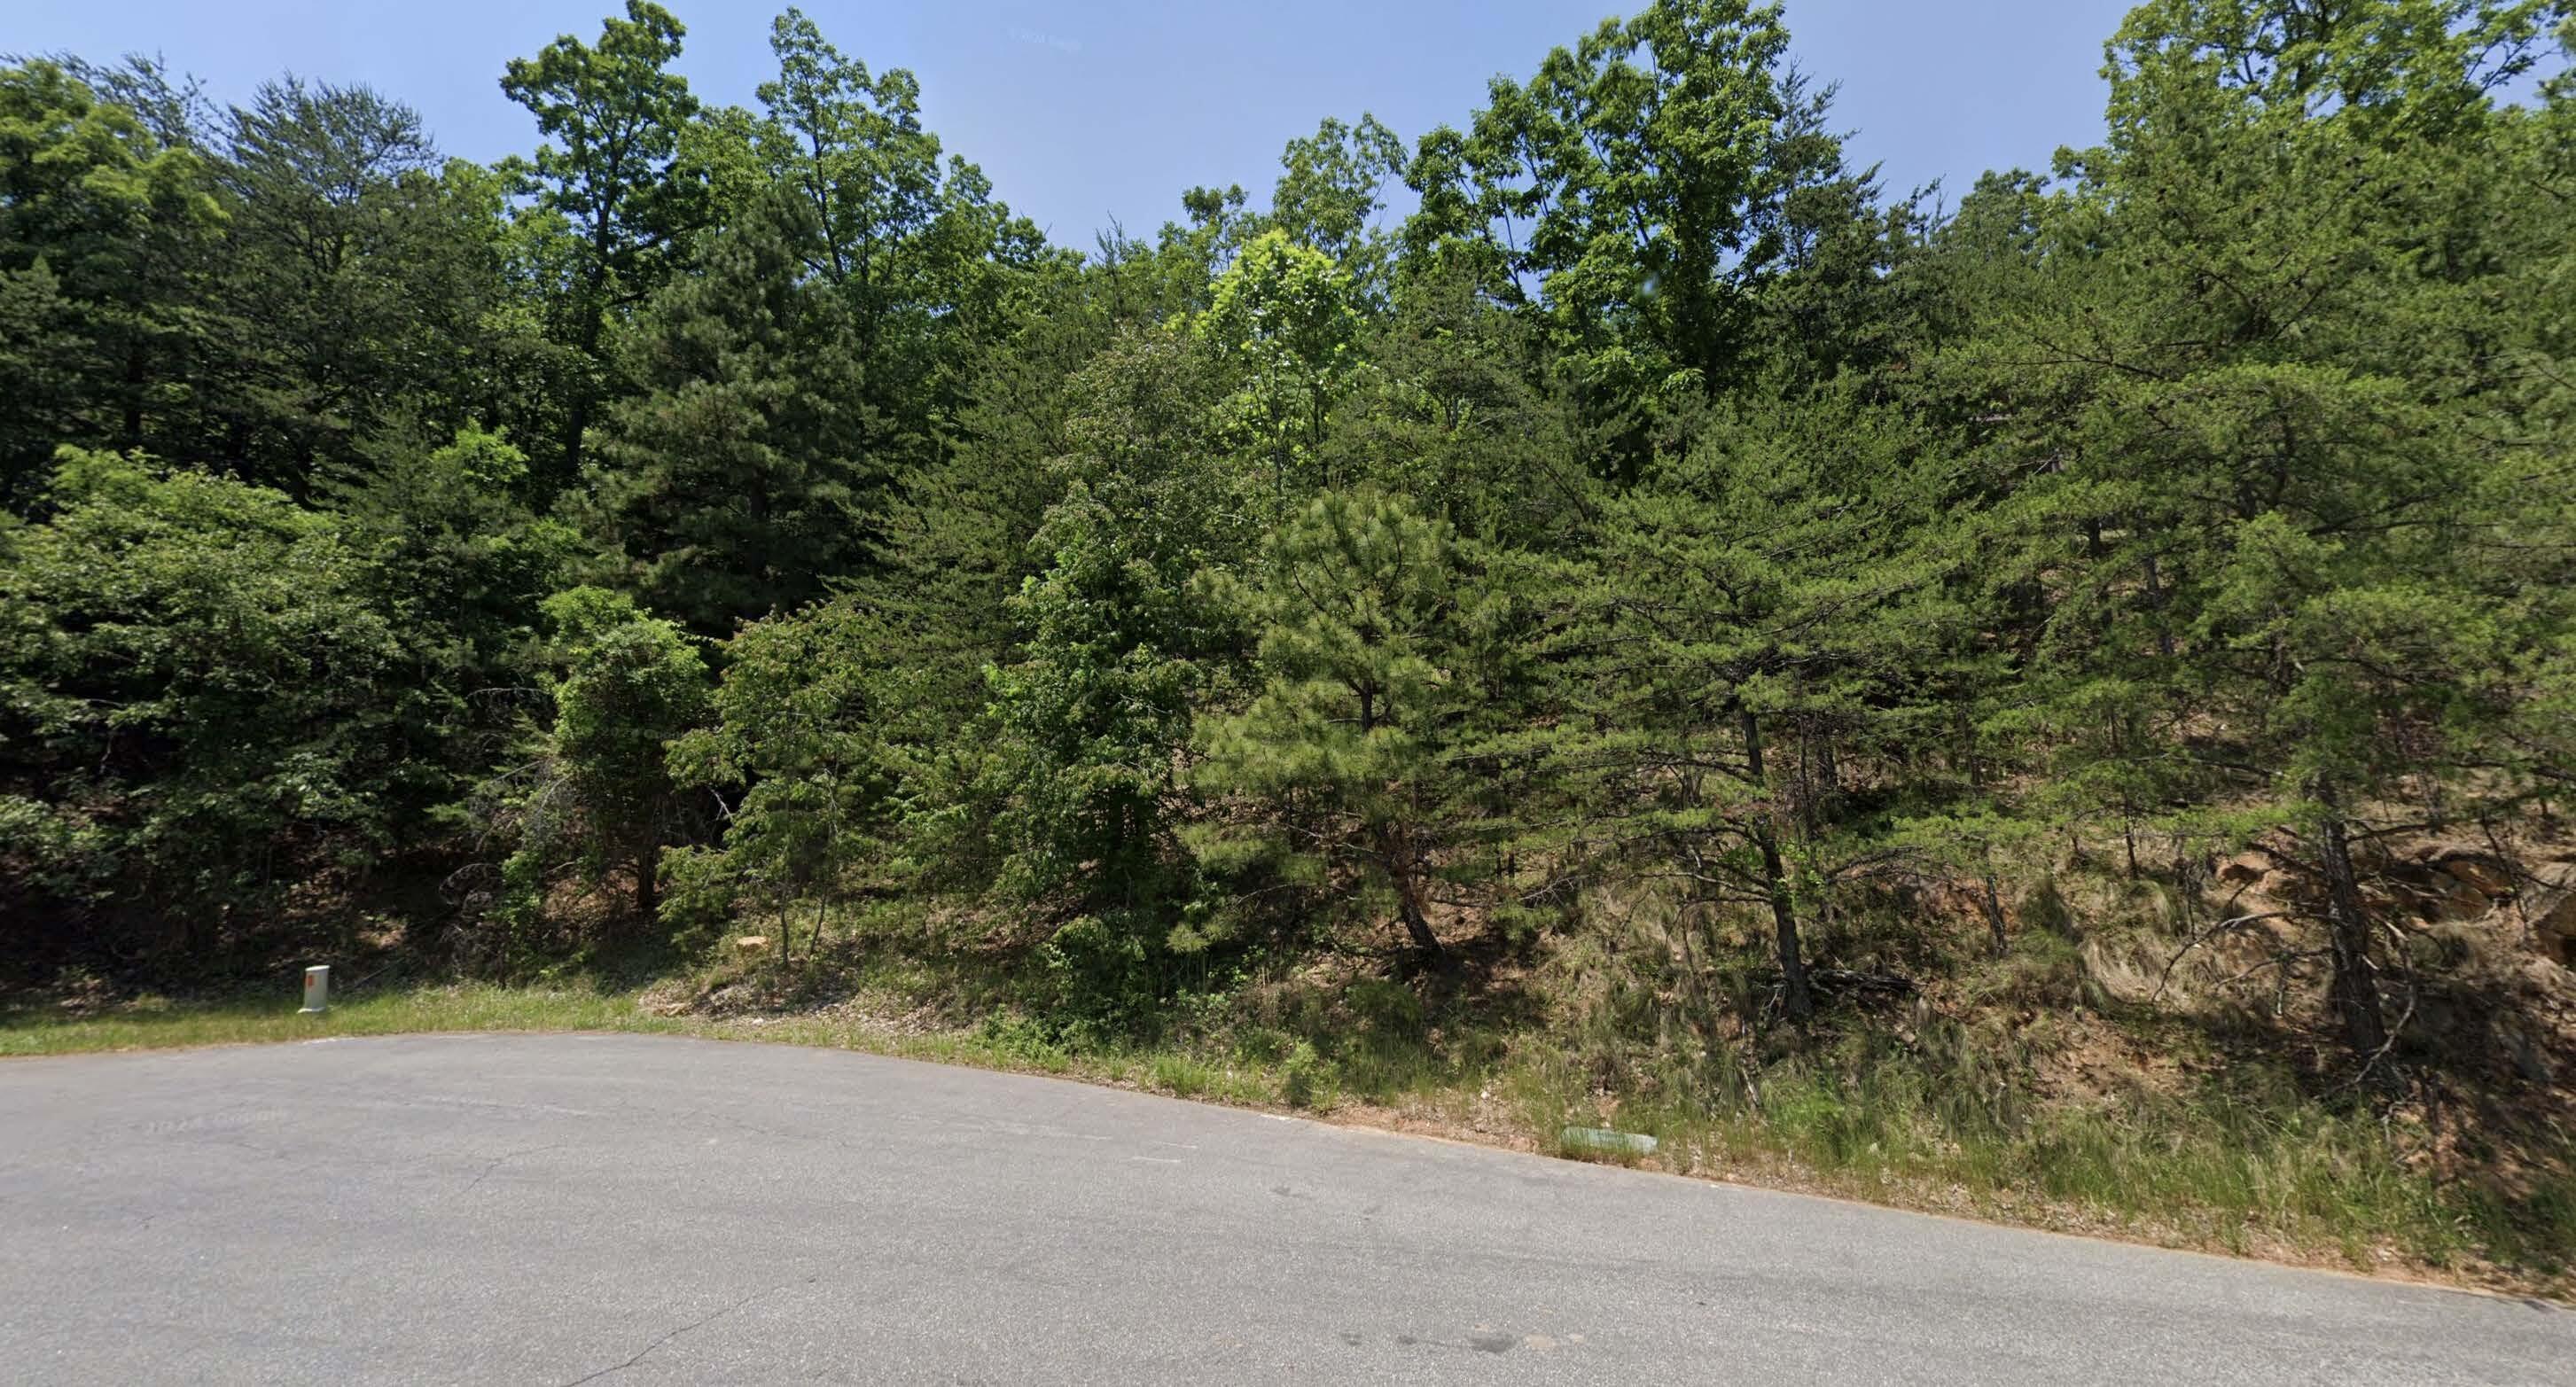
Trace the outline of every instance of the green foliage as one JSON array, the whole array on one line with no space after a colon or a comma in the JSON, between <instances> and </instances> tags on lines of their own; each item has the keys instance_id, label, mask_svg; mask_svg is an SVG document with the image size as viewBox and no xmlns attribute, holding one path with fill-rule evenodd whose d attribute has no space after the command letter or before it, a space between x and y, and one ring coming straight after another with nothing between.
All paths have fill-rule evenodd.
<instances>
[{"instance_id":1,"label":"green foliage","mask_svg":"<svg viewBox=\"0 0 2576 1387\"><path fill-rule=\"evenodd\" d=\"M1210 824L1200 843L1212 863L1239 870L1257 863L1287 880L1323 887L1325 898L1356 885L1360 908L1390 909L1415 949L1434 955L1443 949L1430 921L1433 909L1459 904L1449 891L1484 884L1500 874L1508 819L1499 803L1501 745L1491 739L1509 730L1521 679L1516 605L1500 580L1508 568L1463 551L1446 527L1383 495L1326 492L1271 538L1257 583L1231 585L1224 597L1259 636L1253 700L1240 711L1206 718L1199 737L1208 759L1196 777L1204 788L1257 805L1258 831L1248 839L1231 823Z\"/></svg>"},{"instance_id":2,"label":"green foliage","mask_svg":"<svg viewBox=\"0 0 2576 1387\"><path fill-rule=\"evenodd\" d=\"M1064 454L1051 467L1065 493L1047 512L1030 547L1038 570L1004 606L1019 633L1014 658L990 668L987 721L996 741L977 793L992 805L992 833L1005 852L994 882L1007 899L1040 905L1053 922L1046 955L1065 995L1116 1007L1150 1003L1170 990L1174 960L1204 947L1191 862L1175 836L1185 816L1181 770L1193 709L1225 672L1233 636L1224 612L1193 579L1248 554L1258 507L1247 471L1211 460L1218 378L1194 343L1159 330L1125 334L1075 379Z\"/></svg>"},{"instance_id":3,"label":"green foliage","mask_svg":"<svg viewBox=\"0 0 2576 1387\"><path fill-rule=\"evenodd\" d=\"M865 64L848 59L823 38L816 24L792 6L774 21L771 43L781 74L759 90L774 128L763 132L773 179L811 206L811 268L836 284L856 284L861 293L894 297L896 273L880 259L890 259L937 215L940 185L938 140L919 127L917 81L900 68L872 78Z\"/></svg>"},{"instance_id":4,"label":"green foliage","mask_svg":"<svg viewBox=\"0 0 2576 1387\"><path fill-rule=\"evenodd\" d=\"M876 72L830 45L812 20L792 6L774 20L770 43L780 74L758 90L766 115L748 130L757 183L796 203L801 213L788 221L807 269L843 305L868 377L858 394L888 420L917 427L956 408L984 345L1018 328L1025 275L1049 258L1038 230L993 197L990 182L974 164L952 156L943 168L941 141L920 122L918 79L904 68ZM756 201L728 211L728 224L759 210Z\"/></svg>"},{"instance_id":5,"label":"green foliage","mask_svg":"<svg viewBox=\"0 0 2576 1387\"><path fill-rule=\"evenodd\" d=\"M2112 44L2111 142L2070 162L2074 184L2049 201L1995 185L1971 239L1957 245L2001 310L1953 363L1986 409L1975 428L2003 492L1989 510L1999 559L1987 591L2026 613L2022 705L2003 719L2050 777L2036 804L2063 821L2110 821L2135 873L2140 829L2188 827L2209 809L2256 801L2311 840L2348 1041L2365 1052L2380 1049L2378 940L2342 847L2363 798L2417 798L2404 782L2469 784L2484 766L2516 770L2471 794L2522 794L2537 746L2509 732L2534 689L2498 673L2533 666L2569 629L2554 581L2565 534L2551 425L2536 425L2521 376L2551 356L2504 313L2526 219L2557 216L2464 157L2478 147L2511 158L2534 115L2494 107L2487 83L2526 67L2548 6L2381 2L2339 7L2179 3L2142 6ZM2564 246L2522 264L2566 263Z\"/></svg>"},{"instance_id":6,"label":"green foliage","mask_svg":"<svg viewBox=\"0 0 2576 1387\"><path fill-rule=\"evenodd\" d=\"M1327 117L1312 136L1291 140L1282 154L1282 171L1274 189L1268 224L1296 243L1330 256L1345 273L1372 295L1382 291L1392 269L1393 245L1374 220L1383 209L1382 188L1402 172L1406 158L1401 140L1372 116L1364 114L1355 126Z\"/></svg>"},{"instance_id":7,"label":"green foliage","mask_svg":"<svg viewBox=\"0 0 2576 1387\"><path fill-rule=\"evenodd\" d=\"M1466 134L1444 127L1423 138L1408 177L1423 206L1404 234L1415 256L1474 266L1491 293L1543 310L1574 371L1603 388L1629 395L1655 391L1673 373L1692 372L1705 389L1720 388L1747 345L1749 287L1771 269L1782 248L1761 237L1761 208L1784 190L1774 135L1786 112L1781 72L1789 40L1777 7L1736 0L1659 0L1632 18L1606 20L1574 47L1552 51L1528 84L1498 78Z\"/></svg>"},{"instance_id":8,"label":"green foliage","mask_svg":"<svg viewBox=\"0 0 2576 1387\"><path fill-rule=\"evenodd\" d=\"M887 639L874 615L845 600L747 626L726 648L723 677L713 699L714 725L686 732L670 744L668 760L675 787L735 792L725 807L721 847L683 850L672 866L693 914L719 923L737 909L777 918L781 952L792 944L791 914L800 903L831 900L848 892L844 876L873 855L879 830L893 814L901 760L883 743L902 692L899 683L873 664Z\"/></svg>"},{"instance_id":9,"label":"green foliage","mask_svg":"<svg viewBox=\"0 0 2576 1387\"><path fill-rule=\"evenodd\" d=\"M1311 1042L1300 1040L1294 1046L1282 1067L1282 1098L1290 1107L1305 1108L1316 1106L1324 1095L1325 1067Z\"/></svg>"},{"instance_id":10,"label":"green foliage","mask_svg":"<svg viewBox=\"0 0 2576 1387\"><path fill-rule=\"evenodd\" d=\"M609 303L643 296L668 278L701 211L698 187L687 176L674 176L681 128L699 107L684 78L669 70L686 30L669 11L646 0L629 0L625 18L608 18L596 45L561 35L532 59L511 59L500 84L506 96L530 110L547 141L528 162L527 172L540 207L566 221L583 247L578 272L577 333L594 334Z\"/></svg>"},{"instance_id":11,"label":"green foliage","mask_svg":"<svg viewBox=\"0 0 2576 1387\"><path fill-rule=\"evenodd\" d=\"M1332 479L1316 472L1332 406L1358 370L1361 321L1355 284L1327 255L1294 242L1285 232L1272 230L1253 238L1214 285L1211 309L1192 325L1197 336L1221 354L1243 385L1228 406L1235 425L1253 446L1268 454L1280 485L1331 485Z\"/></svg>"},{"instance_id":12,"label":"green foliage","mask_svg":"<svg viewBox=\"0 0 2576 1387\"><path fill-rule=\"evenodd\" d=\"M1038 537L1051 560L1012 603L1028 631L1021 662L993 671L992 701L1015 757L1013 805L1001 824L1017 846L1015 866L1033 893L1080 874L1115 882L1110 895L1137 900L1167 853L1164 801L1171 790L1173 750L1182 740L1201 673L1188 654L1204 643L1210 619L1186 585L1187 570L1128 544L1110 512L1080 485L1053 509Z\"/></svg>"},{"instance_id":13,"label":"green foliage","mask_svg":"<svg viewBox=\"0 0 2576 1387\"><path fill-rule=\"evenodd\" d=\"M522 211L530 238L545 245L546 259L566 277L548 296L548 336L570 352L560 387L566 402L560 480L578 476L608 326L618 313L653 294L678 271L709 214L704 179L678 162L683 132L700 109L684 78L670 70L686 30L669 11L649 0L629 0L624 19L609 17L595 46L561 35L533 58L511 60L500 82L506 96L531 111L545 140L529 161L506 164L529 199Z\"/></svg>"},{"instance_id":14,"label":"green foliage","mask_svg":"<svg viewBox=\"0 0 2576 1387\"><path fill-rule=\"evenodd\" d=\"M484 373L493 363L533 349L534 342L501 319L500 235L477 169L443 166L416 112L365 87L339 87L290 77L261 86L248 108L235 109L216 179L228 217L212 290L222 351L214 378L199 384L244 474L302 495L384 435L413 426L442 430L463 426L494 407Z\"/></svg>"},{"instance_id":15,"label":"green foliage","mask_svg":"<svg viewBox=\"0 0 2576 1387\"><path fill-rule=\"evenodd\" d=\"M690 835L700 819L671 773L669 745L705 722L711 698L706 663L689 638L670 622L643 614L627 597L587 586L547 598L543 613L553 633L552 724L534 739L534 759L493 786L495 821L517 844L504 868L504 924L523 929L544 912L551 889L567 875L596 887L622 871L631 885L631 917L638 927L651 928L659 918L660 858L664 849Z\"/></svg>"},{"instance_id":16,"label":"green foliage","mask_svg":"<svg viewBox=\"0 0 2576 1387\"><path fill-rule=\"evenodd\" d=\"M1350 387L1332 416L1319 471L1348 485L1373 485L1406 498L1465 535L1517 547L1563 552L1579 547L1581 528L1597 515L1596 435L1582 424L1578 405L1562 390L1532 381L1543 370L1544 356L1531 325L1484 301L1463 274L1422 274L1407 283L1391 314L1371 324L1357 352L1369 369L1351 373Z\"/></svg>"},{"instance_id":17,"label":"green foliage","mask_svg":"<svg viewBox=\"0 0 2576 1387\"><path fill-rule=\"evenodd\" d=\"M375 457L332 489L350 541L369 563L368 601L404 638L404 678L387 693L398 714L392 732L406 739L399 775L403 801L439 818L452 818L509 743L519 711L532 699L542 659L540 603L560 588L581 547L572 527L533 514L523 498L531 485L527 457L501 434L468 424L440 446L405 436L372 447Z\"/></svg>"},{"instance_id":18,"label":"green foliage","mask_svg":"<svg viewBox=\"0 0 2576 1387\"><path fill-rule=\"evenodd\" d=\"M166 470L138 457L65 449L46 495L48 519L0 534L0 709L0 792L8 837L0 854L56 904L146 955L214 945L222 911L259 909L329 846L383 845L396 827L387 786L401 772L391 731L404 663L402 634L370 600L373 574L340 518L299 508L282 494L219 478Z\"/></svg>"},{"instance_id":19,"label":"green foliage","mask_svg":"<svg viewBox=\"0 0 2576 1387\"><path fill-rule=\"evenodd\" d=\"M0 402L0 502L22 503L43 483L59 444L174 452L170 417L189 397L188 365L202 350L206 327L191 310L205 273L203 257L224 219L203 153L158 133L132 107L99 96L83 78L54 61L38 60L0 70L0 328L0 354L14 386Z\"/></svg>"},{"instance_id":20,"label":"green foliage","mask_svg":"<svg viewBox=\"0 0 2576 1387\"><path fill-rule=\"evenodd\" d=\"M659 294L619 338L617 359L635 393L610 407L599 431L592 474L591 526L626 582L651 608L714 640L729 637L739 622L808 603L864 564L871 536L870 495L882 482L870 450L878 421L862 402L859 352L844 310L827 292L800 280L796 230L802 210L781 198L724 236L710 251L700 272Z\"/></svg>"},{"instance_id":21,"label":"green foliage","mask_svg":"<svg viewBox=\"0 0 2576 1387\"><path fill-rule=\"evenodd\" d=\"M0 66L0 908L0 985L60 967L125 981L352 945L530 973L610 950L768 934L772 998L819 995L861 954L956 981L988 1054L1067 1068L1133 1043L1208 1045L1137 1061L1174 1092L1389 1098L1461 1082L1525 1018L1533 1055L1496 1100L1555 1120L1604 1094L1849 1173L1915 1172L2096 1200L2131 1178L2251 1216L2397 1229L2385 1208L2334 1211L2336 1178L2426 1199L2358 1116L2395 1089L2481 1113L2436 1159L2550 1166L2543 1002L2558 985L2445 862L2508 879L2516 909L2545 910L2576 756L2575 84L2558 0L2150 0L2109 39L2105 138L2039 174L1992 172L1945 216L1848 163L1826 85L1795 71L1781 5L1655 0L1558 50L1410 148L1367 115L1289 142L1260 208L1234 183L1190 189L1156 233L1055 248L925 125L920 81L841 50L794 8L769 27L775 71L743 108L691 96L675 16L641 0L503 73L540 147L489 169L439 156L412 110L368 88L288 77L223 110L155 62ZM2046 1048L2105 1036L2224 1072L2202 1034L2302 1063L2240 1114L2119 1097L2119 1120L2035 1096ZM1398 235L1381 224L1392 176L1420 195ZM2185 950L2171 995L2130 985Z\"/></svg>"},{"instance_id":22,"label":"green foliage","mask_svg":"<svg viewBox=\"0 0 2576 1387\"><path fill-rule=\"evenodd\" d=\"M1884 859L1885 807L1850 784L1938 724L1926 675L1956 618L1938 585L1948 535L1929 512L1926 474L1890 464L1913 446L1908 431L1838 393L1800 405L1749 408L1746 417L1713 425L1699 446L1612 502L1604 518L1603 574L1590 603L1610 674L1592 686L1595 764L1614 772L1612 795L1636 815L1620 834L1665 861L1703 904L1759 907L1770 916L1788 1011L1801 1017L1810 1009L1798 919L1827 900L1842 878Z\"/></svg>"}]
</instances>

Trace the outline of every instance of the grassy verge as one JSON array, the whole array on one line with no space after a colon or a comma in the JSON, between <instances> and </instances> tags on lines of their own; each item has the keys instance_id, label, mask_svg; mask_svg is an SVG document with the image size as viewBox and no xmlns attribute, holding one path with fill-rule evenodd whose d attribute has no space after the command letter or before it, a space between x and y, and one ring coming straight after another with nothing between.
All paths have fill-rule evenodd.
<instances>
[{"instance_id":1,"label":"grassy verge","mask_svg":"<svg viewBox=\"0 0 2576 1387\"><path fill-rule=\"evenodd\" d=\"M1279 1104L1290 1085L1258 1066L1217 1063L1177 1050L1073 1051L1017 1024L896 1033L844 1016L790 1014L716 1019L655 1014L642 1006L638 992L577 986L535 987L453 984L380 991L336 1000L325 1015L301 1015L292 999L169 1000L149 997L105 1011L74 1015L47 1007L0 1008L0 1059L302 1041L334 1037L455 1032L617 1032L667 1034L841 1048L930 1061L1066 1076L1246 1105Z\"/></svg>"},{"instance_id":2,"label":"grassy verge","mask_svg":"<svg viewBox=\"0 0 2576 1387\"><path fill-rule=\"evenodd\" d=\"M2103 1107L2014 1112L2007 1097L1980 1093L1980 1078L1913 1055L1819 1056L1762 1070L1754 1084L1710 1082L1708 1072L1629 1075L1610 1087L1558 1037L1452 1031L1439 1041L1368 1031L1327 1049L1254 1027L1158 1048L1070 1044L1022 1021L899 1029L862 1012L829 1010L714 1018L656 1014L637 993L607 987L446 985L374 991L345 999L320 1018L296 1015L293 1000L143 1001L84 1017L49 1009L0 1010L0 1058L440 1031L621 1031L802 1044L1077 1078L1244 1106L1283 1107L1557 1154L1563 1127L1606 1123L1659 1138L1656 1168L2077 1232L2565 1296L2576 1239L2576 1188L2543 1179L2516 1189L2439 1184L2409 1165L2378 1126L2280 1095L2214 1090Z\"/></svg>"},{"instance_id":3,"label":"grassy verge","mask_svg":"<svg viewBox=\"0 0 2576 1387\"><path fill-rule=\"evenodd\" d=\"M383 991L348 997L320 1016L298 1015L295 1000L247 997L214 1001L176 1001L148 998L105 1012L71 1016L47 1009L0 1010L0 1058L302 1040L326 1037L450 1031L569 1030L676 1030L684 1028L640 1012L633 996L579 988L541 989L459 985Z\"/></svg>"}]
</instances>

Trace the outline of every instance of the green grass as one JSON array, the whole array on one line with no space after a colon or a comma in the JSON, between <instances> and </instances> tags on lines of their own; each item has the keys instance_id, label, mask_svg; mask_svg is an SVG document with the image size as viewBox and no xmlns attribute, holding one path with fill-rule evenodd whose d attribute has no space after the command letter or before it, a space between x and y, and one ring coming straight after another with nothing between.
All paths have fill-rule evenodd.
<instances>
[{"instance_id":1,"label":"green grass","mask_svg":"<svg viewBox=\"0 0 2576 1387\"><path fill-rule=\"evenodd\" d=\"M1615 1127L1658 1137L1660 1166L1705 1176L1787 1169L1806 1187L1856 1198L2084 1232L2119 1234L2173 1246L2344 1261L2365 1272L2398 1266L2484 1284L2566 1295L2576 1284L2576 1183L2563 1174L2526 1173L2518 1190L2472 1181L2442 1182L2409 1164L2369 1113L2343 1113L2287 1093L2209 1088L2188 1094L2046 1109L1975 1101L1972 1088L1909 1060L1883 1057L1838 1068L1775 1065L1757 1095L1714 1100L1677 1084L1659 1084L1620 1103ZM1597 1121L1596 1091L1556 1059L1530 1059L1509 1079L1544 1150L1556 1125Z\"/></svg>"},{"instance_id":2,"label":"green grass","mask_svg":"<svg viewBox=\"0 0 2576 1387\"><path fill-rule=\"evenodd\" d=\"M456 985L366 993L337 1001L320 1016L298 1015L298 998L239 998L208 1002L144 998L102 1014L72 1017L51 1009L0 1010L0 1058L305 1040L328 1037L447 1031L588 1030L681 1031L688 1026L640 1012L633 996L578 988L551 989Z\"/></svg>"},{"instance_id":3,"label":"green grass","mask_svg":"<svg viewBox=\"0 0 2576 1387\"><path fill-rule=\"evenodd\" d=\"M73 1015L49 1008L0 1009L0 1059L238 1044L281 1043L336 1037L449 1032L622 1032L669 1034L838 1048L977 1067L1062 1075L1244 1105L1280 1103L1285 1076L1268 1066L1171 1049L1071 1050L1024 1023L1002 1017L972 1029L889 1034L843 1019L808 1014L719 1019L659 1016L640 1008L637 993L581 987L513 987L455 984L380 991L339 999L322 1016L301 1015L295 999L239 998L205 1001L146 997L99 1014Z\"/></svg>"}]
</instances>

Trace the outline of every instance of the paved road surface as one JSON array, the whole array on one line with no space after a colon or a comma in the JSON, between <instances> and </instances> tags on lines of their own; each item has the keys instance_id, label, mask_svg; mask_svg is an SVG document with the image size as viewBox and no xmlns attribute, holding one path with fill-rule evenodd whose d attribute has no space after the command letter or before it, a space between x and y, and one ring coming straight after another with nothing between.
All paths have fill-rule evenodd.
<instances>
[{"instance_id":1,"label":"paved road surface","mask_svg":"<svg viewBox=\"0 0 2576 1387\"><path fill-rule=\"evenodd\" d=\"M617 1036L411 1038L0 1063L0 1380L29 1383L1465 1382L2576 1383L2576 1313L2525 1303L2069 1239L1236 1112L1078 1085L805 1049Z\"/></svg>"}]
</instances>

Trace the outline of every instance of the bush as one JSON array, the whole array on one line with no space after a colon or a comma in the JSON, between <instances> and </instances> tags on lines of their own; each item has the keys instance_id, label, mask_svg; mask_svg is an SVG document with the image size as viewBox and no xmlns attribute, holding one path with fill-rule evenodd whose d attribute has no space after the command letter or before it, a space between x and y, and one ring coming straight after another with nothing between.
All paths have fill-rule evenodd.
<instances>
[{"instance_id":1,"label":"bush","mask_svg":"<svg viewBox=\"0 0 2576 1387\"><path fill-rule=\"evenodd\" d=\"M1290 1107L1304 1108L1314 1106L1323 1088L1325 1077L1325 1066L1312 1044L1301 1040L1291 1050L1283 1070L1282 1081L1282 1097Z\"/></svg>"},{"instance_id":2,"label":"bush","mask_svg":"<svg viewBox=\"0 0 2576 1387\"><path fill-rule=\"evenodd\" d=\"M65 449L53 478L48 521L10 531L0 567L0 793L0 861L14 860L75 926L33 947L102 944L88 930L121 916L146 936L119 941L150 956L219 946L212 924L273 911L296 867L326 860L335 846L389 842L403 773L397 729L405 643L368 597L369 572L337 517L300 508L284 494L219 477L164 471L141 458Z\"/></svg>"}]
</instances>

